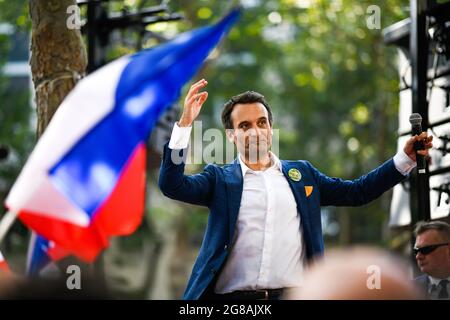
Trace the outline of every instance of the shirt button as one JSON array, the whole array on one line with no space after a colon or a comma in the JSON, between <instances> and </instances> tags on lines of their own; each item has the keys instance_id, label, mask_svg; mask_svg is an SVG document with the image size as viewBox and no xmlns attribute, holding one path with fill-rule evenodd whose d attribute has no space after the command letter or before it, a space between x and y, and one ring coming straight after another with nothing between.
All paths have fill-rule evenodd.
<instances>
[{"instance_id":1,"label":"shirt button","mask_svg":"<svg viewBox=\"0 0 450 320\"><path fill-rule=\"evenodd\" d=\"M225 252L226 251L228 250L228 246L226 244L224 247Z\"/></svg>"}]
</instances>

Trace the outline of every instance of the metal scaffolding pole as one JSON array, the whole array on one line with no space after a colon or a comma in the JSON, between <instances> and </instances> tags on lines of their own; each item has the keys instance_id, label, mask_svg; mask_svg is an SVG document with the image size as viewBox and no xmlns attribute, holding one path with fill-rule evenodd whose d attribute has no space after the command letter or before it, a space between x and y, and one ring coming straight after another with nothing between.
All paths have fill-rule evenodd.
<instances>
[{"instance_id":1,"label":"metal scaffolding pole","mask_svg":"<svg viewBox=\"0 0 450 320\"><path fill-rule=\"evenodd\" d=\"M422 117L422 127L423 131L427 131L429 122L428 117L427 84L428 58L427 18L426 15L427 1L421 0L411 0L411 23L410 46L412 73L412 113L419 113ZM411 194L411 215L411 225L415 225L417 221L430 219L430 198L429 175L428 165L427 164L426 174L415 174L413 178L414 182Z\"/></svg>"}]
</instances>

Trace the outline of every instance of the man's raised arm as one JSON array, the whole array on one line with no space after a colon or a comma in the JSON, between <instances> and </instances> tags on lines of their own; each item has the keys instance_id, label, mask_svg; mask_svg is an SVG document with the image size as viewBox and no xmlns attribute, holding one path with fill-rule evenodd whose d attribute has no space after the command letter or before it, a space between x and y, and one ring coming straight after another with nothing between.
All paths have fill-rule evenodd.
<instances>
[{"instance_id":1,"label":"man's raised arm","mask_svg":"<svg viewBox=\"0 0 450 320\"><path fill-rule=\"evenodd\" d=\"M178 123L175 123L171 138L168 144L165 145L158 183L163 194L170 198L181 201L204 206L209 206L210 201L215 181L215 172L213 166L207 166L202 173L190 176L184 175L184 167L183 154L188 146L192 124L199 114L202 106L206 100L208 95L207 91L199 93L199 90L207 85L207 81L203 79L192 85L185 99L182 115Z\"/></svg>"}]
</instances>

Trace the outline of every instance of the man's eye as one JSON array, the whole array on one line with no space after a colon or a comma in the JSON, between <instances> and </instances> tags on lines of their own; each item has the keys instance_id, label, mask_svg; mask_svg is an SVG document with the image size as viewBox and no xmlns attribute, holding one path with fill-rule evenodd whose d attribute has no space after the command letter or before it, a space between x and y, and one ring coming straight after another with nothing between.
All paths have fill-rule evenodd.
<instances>
[{"instance_id":1,"label":"man's eye","mask_svg":"<svg viewBox=\"0 0 450 320\"><path fill-rule=\"evenodd\" d=\"M245 129L249 126L246 124L241 124L240 127L241 129Z\"/></svg>"}]
</instances>

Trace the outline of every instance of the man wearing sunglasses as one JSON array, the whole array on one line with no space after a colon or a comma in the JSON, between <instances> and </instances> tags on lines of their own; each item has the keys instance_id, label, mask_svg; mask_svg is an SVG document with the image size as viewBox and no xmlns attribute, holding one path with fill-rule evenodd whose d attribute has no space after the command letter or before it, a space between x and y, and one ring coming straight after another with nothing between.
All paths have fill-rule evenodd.
<instances>
[{"instance_id":1,"label":"man wearing sunglasses","mask_svg":"<svg viewBox=\"0 0 450 320\"><path fill-rule=\"evenodd\" d=\"M443 299L450 300L450 225L441 221L433 221L431 222L419 222L416 227L415 232L416 240L414 250L415 255L419 268L424 274L415 279L415 280L426 292L428 298L433 300L438 299Z\"/></svg>"}]
</instances>

